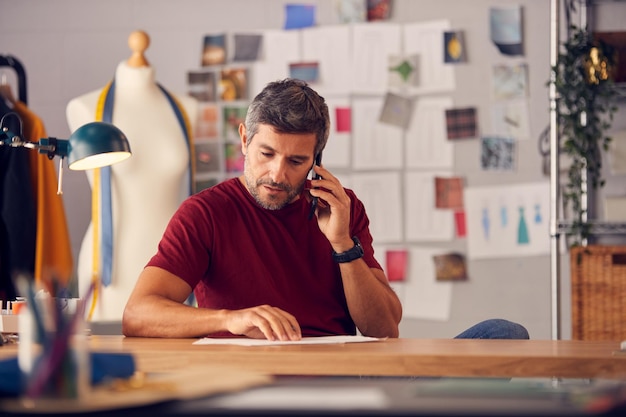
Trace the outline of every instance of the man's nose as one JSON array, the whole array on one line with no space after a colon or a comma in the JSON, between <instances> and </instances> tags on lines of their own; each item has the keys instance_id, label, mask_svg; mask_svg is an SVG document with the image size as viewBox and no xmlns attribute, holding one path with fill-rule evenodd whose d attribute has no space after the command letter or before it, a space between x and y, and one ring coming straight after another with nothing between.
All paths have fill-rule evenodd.
<instances>
[{"instance_id":1,"label":"man's nose","mask_svg":"<svg viewBox=\"0 0 626 417\"><path fill-rule=\"evenodd\" d=\"M272 164L270 172L270 176L273 182L278 183L284 183L286 179L287 162L286 160L277 158L276 160L272 161Z\"/></svg>"}]
</instances>

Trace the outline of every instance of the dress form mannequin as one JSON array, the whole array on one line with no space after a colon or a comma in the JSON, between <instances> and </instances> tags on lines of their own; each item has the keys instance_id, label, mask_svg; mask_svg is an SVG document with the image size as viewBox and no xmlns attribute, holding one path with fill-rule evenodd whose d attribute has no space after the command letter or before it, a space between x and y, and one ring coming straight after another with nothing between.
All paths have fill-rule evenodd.
<instances>
[{"instance_id":1,"label":"dress form mannequin","mask_svg":"<svg viewBox=\"0 0 626 417\"><path fill-rule=\"evenodd\" d=\"M112 281L110 285L98 287L98 297L91 317L91 321L120 321L127 300L139 274L149 259L156 251L157 245L170 218L183 200L189 193L189 177L190 155L186 138L172 106L155 81L155 72L143 54L149 43L148 35L138 30L129 36L129 46L133 52L130 58L118 65L115 74L115 91L112 122L125 133L130 143L132 157L111 167L111 187L113 230L113 248ZM87 123L95 120L97 103L102 90L97 90L73 99L68 103L66 114L69 126L72 131ZM84 296L92 280L93 223L90 223L81 246L77 267L80 297ZM185 110L193 133L198 110L198 103L192 96L174 96ZM93 186L93 172L88 170L87 175L90 185Z\"/></svg>"}]
</instances>

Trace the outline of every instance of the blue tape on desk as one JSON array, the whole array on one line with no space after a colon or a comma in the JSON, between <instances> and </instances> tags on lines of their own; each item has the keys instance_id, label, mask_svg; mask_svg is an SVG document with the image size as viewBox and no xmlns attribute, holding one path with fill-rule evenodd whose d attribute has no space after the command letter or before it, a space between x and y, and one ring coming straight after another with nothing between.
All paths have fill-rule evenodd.
<instances>
[{"instance_id":1,"label":"blue tape on desk","mask_svg":"<svg viewBox=\"0 0 626 417\"><path fill-rule=\"evenodd\" d=\"M91 384L96 385L109 378L127 378L133 375L135 371L135 363L132 355L124 353L113 353L91 352ZM0 397L14 397L21 395L21 372L19 368L17 357L0 361Z\"/></svg>"}]
</instances>

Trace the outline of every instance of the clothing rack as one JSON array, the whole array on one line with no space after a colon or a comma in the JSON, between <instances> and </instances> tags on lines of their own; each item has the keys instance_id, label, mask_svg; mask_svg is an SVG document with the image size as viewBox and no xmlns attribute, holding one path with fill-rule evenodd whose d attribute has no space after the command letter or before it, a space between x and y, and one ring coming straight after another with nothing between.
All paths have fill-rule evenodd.
<instances>
[{"instance_id":1,"label":"clothing rack","mask_svg":"<svg viewBox=\"0 0 626 417\"><path fill-rule=\"evenodd\" d=\"M12 68L15 72L17 76L18 84L17 91L18 89L18 99L25 104L27 104L27 90L26 73L24 68L21 62L15 57L11 55L0 55L0 67L8 67Z\"/></svg>"}]
</instances>

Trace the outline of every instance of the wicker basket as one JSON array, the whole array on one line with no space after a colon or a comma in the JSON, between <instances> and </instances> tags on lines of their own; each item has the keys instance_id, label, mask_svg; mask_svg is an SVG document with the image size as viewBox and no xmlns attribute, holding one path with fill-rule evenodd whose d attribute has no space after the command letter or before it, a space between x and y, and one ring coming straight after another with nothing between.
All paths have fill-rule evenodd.
<instances>
[{"instance_id":1,"label":"wicker basket","mask_svg":"<svg viewBox=\"0 0 626 417\"><path fill-rule=\"evenodd\" d=\"M592 245L585 247L575 247L570 250L571 281L572 293L572 339L579 340L606 340L619 341L626 340L626 246L611 246Z\"/></svg>"}]
</instances>

